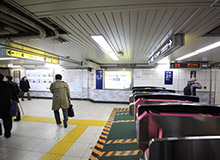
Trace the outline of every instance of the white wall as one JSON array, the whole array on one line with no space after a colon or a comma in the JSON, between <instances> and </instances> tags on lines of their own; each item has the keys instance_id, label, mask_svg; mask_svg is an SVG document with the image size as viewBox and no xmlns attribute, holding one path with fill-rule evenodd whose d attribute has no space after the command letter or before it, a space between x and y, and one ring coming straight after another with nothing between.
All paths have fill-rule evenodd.
<instances>
[{"instance_id":1,"label":"white wall","mask_svg":"<svg viewBox=\"0 0 220 160\"><path fill-rule=\"evenodd\" d=\"M161 66L156 67L158 68L148 69L127 69L133 71L133 86L140 86L144 85L151 86L159 86L163 87L163 86L169 89L173 89L177 91L183 91L183 88L186 86L187 82L190 78L190 71L196 71L196 75L198 82L200 82L203 87L202 89L198 90L197 89L197 93L201 92L206 93L205 95L208 99L208 97L210 90L210 69L169 69L169 66L163 66L165 65ZM131 93L131 91L117 90L97 90L93 88L95 88L95 70L93 70L90 73L87 69L83 69L82 87L83 87L82 93L77 92L77 93L73 92L72 94L72 98L94 98L100 100L107 101L120 101L117 97L117 100L116 100L114 96L116 91L119 96L121 93L122 101L125 101L127 95ZM220 70L212 70L212 91L215 92L215 104L220 104ZM165 70L166 71L173 71L173 85L164 85ZM15 70L20 70L21 72L21 78L26 75L25 74L25 70L23 69L13 69L11 73ZM36 95L41 95L40 93L36 93ZM93 72L94 76L90 77ZM113 70L118 70L114 68ZM92 83L94 86L91 86ZM48 95L49 97L52 95ZM110 70L112 69L107 69ZM120 70L122 69L117 69ZM45 96L47 95L42 95Z\"/></svg>"},{"instance_id":2,"label":"white wall","mask_svg":"<svg viewBox=\"0 0 220 160\"><path fill-rule=\"evenodd\" d=\"M216 104L220 105L220 70L218 69L219 70L215 70L214 73L213 77L215 78L215 83L213 83L213 89L215 89L215 104Z\"/></svg>"},{"instance_id":3,"label":"white wall","mask_svg":"<svg viewBox=\"0 0 220 160\"><path fill-rule=\"evenodd\" d=\"M169 69L169 67L165 66L159 66L159 67L152 69L135 69L133 70L134 74L133 75L134 86L140 86L144 85L149 86L156 86L165 87L169 89L173 89L181 92L186 85L188 80L190 80L190 72L192 71L196 71L196 75L197 81L204 87L200 90L197 91L209 91L210 87L210 70L208 69ZM165 71L173 71L173 84L171 85L165 85L164 82L165 75ZM136 77L137 73L134 72L139 72L143 74L142 75L141 77ZM211 89L214 91L214 88ZM206 89L204 88L205 86L206 88Z\"/></svg>"}]
</instances>

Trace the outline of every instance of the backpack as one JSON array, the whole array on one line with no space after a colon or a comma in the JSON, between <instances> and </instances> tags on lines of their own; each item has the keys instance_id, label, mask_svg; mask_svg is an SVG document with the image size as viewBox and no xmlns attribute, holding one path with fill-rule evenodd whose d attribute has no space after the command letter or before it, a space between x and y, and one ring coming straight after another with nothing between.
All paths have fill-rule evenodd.
<instances>
[{"instance_id":1,"label":"backpack","mask_svg":"<svg viewBox=\"0 0 220 160\"><path fill-rule=\"evenodd\" d=\"M184 95L191 95L191 89L190 88L192 84L187 84L186 88L185 86L183 91L184 93Z\"/></svg>"}]
</instances>

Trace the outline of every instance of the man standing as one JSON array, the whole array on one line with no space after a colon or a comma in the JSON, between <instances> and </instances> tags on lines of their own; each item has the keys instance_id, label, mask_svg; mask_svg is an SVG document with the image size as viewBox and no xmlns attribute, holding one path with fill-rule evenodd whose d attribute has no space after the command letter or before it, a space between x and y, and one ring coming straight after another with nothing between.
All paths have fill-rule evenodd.
<instances>
[{"instance_id":1,"label":"man standing","mask_svg":"<svg viewBox=\"0 0 220 160\"><path fill-rule=\"evenodd\" d=\"M189 95L196 96L196 89L201 89L202 87L200 83L196 81L198 80L197 79L193 77L192 77L190 81L187 82L187 85L184 89L184 95Z\"/></svg>"},{"instance_id":2,"label":"man standing","mask_svg":"<svg viewBox=\"0 0 220 160\"><path fill-rule=\"evenodd\" d=\"M5 130L4 135L7 139L8 138L11 136L12 122L12 116L11 118L10 113L11 101L10 103L11 95L10 97L12 90L11 92L11 87L7 83L3 81L4 77L4 75L0 73L0 100L1 104L0 105L0 118L3 120L4 132ZM0 135L2 135L2 131L1 122L0 125Z\"/></svg>"},{"instance_id":3,"label":"man standing","mask_svg":"<svg viewBox=\"0 0 220 160\"><path fill-rule=\"evenodd\" d=\"M64 128L67 128L68 115L68 111L70 99L70 92L68 84L66 82L62 81L62 76L60 74L56 74L58 75L55 75L55 82L51 84L50 89L51 93L53 94L52 109L54 112L56 122L58 125L61 124L60 116L59 111L60 107L61 108L63 112L64 122L63 120L64 126Z\"/></svg>"},{"instance_id":4,"label":"man standing","mask_svg":"<svg viewBox=\"0 0 220 160\"><path fill-rule=\"evenodd\" d=\"M30 91L29 93L30 86L29 81L28 81L26 76L24 76L20 82L20 86L21 92L22 101L24 101L24 93L27 92L28 100L31 100L30 95Z\"/></svg>"}]
</instances>

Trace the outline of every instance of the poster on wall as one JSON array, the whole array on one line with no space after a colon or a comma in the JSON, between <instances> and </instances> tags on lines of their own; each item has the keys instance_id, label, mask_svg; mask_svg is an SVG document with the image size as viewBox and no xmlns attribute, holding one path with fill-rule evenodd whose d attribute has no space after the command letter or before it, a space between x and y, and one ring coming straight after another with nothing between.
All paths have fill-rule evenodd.
<instances>
[{"instance_id":1,"label":"poster on wall","mask_svg":"<svg viewBox=\"0 0 220 160\"><path fill-rule=\"evenodd\" d=\"M164 84L167 85L173 85L173 71L165 71L165 79L163 80L165 80Z\"/></svg>"},{"instance_id":2,"label":"poster on wall","mask_svg":"<svg viewBox=\"0 0 220 160\"><path fill-rule=\"evenodd\" d=\"M190 78L194 78L192 77L196 78L196 71L191 71L190 74Z\"/></svg>"},{"instance_id":3,"label":"poster on wall","mask_svg":"<svg viewBox=\"0 0 220 160\"><path fill-rule=\"evenodd\" d=\"M30 85L32 91L49 91L50 86L53 81L53 70L26 70L26 76L29 81Z\"/></svg>"},{"instance_id":4,"label":"poster on wall","mask_svg":"<svg viewBox=\"0 0 220 160\"><path fill-rule=\"evenodd\" d=\"M130 89L132 86L132 71L105 71L105 89Z\"/></svg>"},{"instance_id":5,"label":"poster on wall","mask_svg":"<svg viewBox=\"0 0 220 160\"><path fill-rule=\"evenodd\" d=\"M96 89L103 89L103 70L96 70Z\"/></svg>"},{"instance_id":6,"label":"poster on wall","mask_svg":"<svg viewBox=\"0 0 220 160\"><path fill-rule=\"evenodd\" d=\"M89 88L91 89L95 89L94 80L94 75L95 75L92 71L89 76Z\"/></svg>"},{"instance_id":7,"label":"poster on wall","mask_svg":"<svg viewBox=\"0 0 220 160\"><path fill-rule=\"evenodd\" d=\"M142 80L142 74L143 76L142 69L134 69L133 76L135 80Z\"/></svg>"},{"instance_id":8,"label":"poster on wall","mask_svg":"<svg viewBox=\"0 0 220 160\"><path fill-rule=\"evenodd\" d=\"M82 82L83 84L82 77L82 70L75 70L67 69L63 69L61 70L57 70L56 69L55 74L61 74L62 76L62 80L68 83L70 90L70 91L74 92L72 91L82 91Z\"/></svg>"}]
</instances>

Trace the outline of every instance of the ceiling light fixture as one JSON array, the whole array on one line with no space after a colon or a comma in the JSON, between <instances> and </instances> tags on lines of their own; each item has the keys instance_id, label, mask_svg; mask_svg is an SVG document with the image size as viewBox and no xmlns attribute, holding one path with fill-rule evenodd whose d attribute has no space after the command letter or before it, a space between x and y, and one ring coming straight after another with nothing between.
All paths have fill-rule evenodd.
<instances>
[{"instance_id":1,"label":"ceiling light fixture","mask_svg":"<svg viewBox=\"0 0 220 160\"><path fill-rule=\"evenodd\" d=\"M21 66L22 65L18 65L8 64L8 67L13 68L20 68Z\"/></svg>"},{"instance_id":2,"label":"ceiling light fixture","mask_svg":"<svg viewBox=\"0 0 220 160\"><path fill-rule=\"evenodd\" d=\"M191 57L196 55L207 51L218 47L220 46L220 41L217 42L212 44L197 50L188 54L183 56L176 59L178 61Z\"/></svg>"},{"instance_id":3,"label":"ceiling light fixture","mask_svg":"<svg viewBox=\"0 0 220 160\"><path fill-rule=\"evenodd\" d=\"M0 58L0 60L18 60L18 58L8 57L4 57Z\"/></svg>"},{"instance_id":4,"label":"ceiling light fixture","mask_svg":"<svg viewBox=\"0 0 220 160\"><path fill-rule=\"evenodd\" d=\"M113 60L119 60L119 59L116 55L112 48L111 47L102 35L99 35L95 36L91 36L94 41L96 41L97 44L98 42L98 44L104 52L110 56Z\"/></svg>"}]
</instances>

